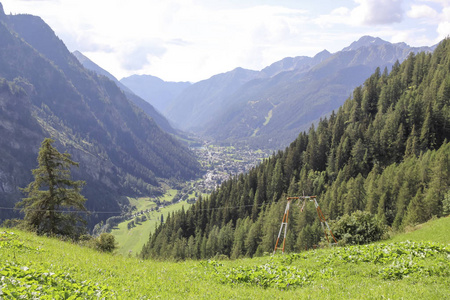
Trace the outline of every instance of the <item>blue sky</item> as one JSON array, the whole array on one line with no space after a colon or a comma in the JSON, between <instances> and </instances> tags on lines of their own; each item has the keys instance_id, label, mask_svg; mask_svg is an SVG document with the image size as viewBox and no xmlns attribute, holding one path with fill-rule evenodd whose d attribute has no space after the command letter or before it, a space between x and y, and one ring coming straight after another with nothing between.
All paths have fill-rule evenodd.
<instances>
[{"instance_id":1,"label":"blue sky","mask_svg":"<svg viewBox=\"0 0 450 300\"><path fill-rule=\"evenodd\" d=\"M405 42L412 46L432 46L450 34L450 0L356 0L330 1L270 0L264 1L246 0L89 0L0 0L7 14L27 13L40 16L50 25L71 51L78 50L120 79L133 74L150 74L168 81L198 81L238 67L259 70L287 56L312 56L325 49L331 52L339 51L364 35L376 36L391 42Z\"/></svg>"}]
</instances>

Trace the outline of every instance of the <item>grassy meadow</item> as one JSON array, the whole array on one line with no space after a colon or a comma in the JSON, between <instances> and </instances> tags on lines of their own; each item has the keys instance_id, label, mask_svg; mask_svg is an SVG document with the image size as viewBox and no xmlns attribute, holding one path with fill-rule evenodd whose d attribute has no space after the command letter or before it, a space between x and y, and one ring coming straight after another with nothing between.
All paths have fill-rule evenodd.
<instances>
[{"instance_id":1,"label":"grassy meadow","mask_svg":"<svg viewBox=\"0 0 450 300\"><path fill-rule=\"evenodd\" d=\"M0 299L14 299L21 296L27 299L123 299L352 299L446 299L450 293L450 218L441 218L411 229L409 233L396 235L389 240L369 245L315 250L293 254L248 258L231 261L143 261L136 258L104 253L52 238L41 237L14 229L0 229Z\"/></svg>"},{"instance_id":2,"label":"grassy meadow","mask_svg":"<svg viewBox=\"0 0 450 300\"><path fill-rule=\"evenodd\" d=\"M124 255L130 255L134 256L140 252L143 245L149 240L149 234L155 230L156 226L160 224L161 220L161 215L163 215L165 220L167 219L168 215L175 211L181 210L181 208L187 209L190 205L185 200L162 208L157 211L152 211L146 214L147 220L136 224L134 228L128 229L127 225L131 220L120 223L111 232L114 236L118 245L117 253ZM142 200L135 202L140 203L149 201L147 200ZM136 207L144 207L143 203Z\"/></svg>"}]
</instances>

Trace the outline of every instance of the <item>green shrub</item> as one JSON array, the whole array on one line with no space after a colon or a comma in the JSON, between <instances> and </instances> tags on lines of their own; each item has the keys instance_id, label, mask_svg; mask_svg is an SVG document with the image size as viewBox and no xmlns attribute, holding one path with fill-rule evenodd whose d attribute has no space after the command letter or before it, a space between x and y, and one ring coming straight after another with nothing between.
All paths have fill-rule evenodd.
<instances>
[{"instance_id":1,"label":"green shrub","mask_svg":"<svg viewBox=\"0 0 450 300\"><path fill-rule=\"evenodd\" d=\"M368 212L356 211L350 215L346 214L336 221L332 223L332 231L338 241L344 244L365 244L380 240L381 240L387 229L376 217Z\"/></svg>"},{"instance_id":2,"label":"green shrub","mask_svg":"<svg viewBox=\"0 0 450 300\"><path fill-rule=\"evenodd\" d=\"M96 249L102 252L112 252L115 250L116 246L114 235L113 235L109 233L101 233L100 236L95 239L95 245Z\"/></svg>"}]
</instances>

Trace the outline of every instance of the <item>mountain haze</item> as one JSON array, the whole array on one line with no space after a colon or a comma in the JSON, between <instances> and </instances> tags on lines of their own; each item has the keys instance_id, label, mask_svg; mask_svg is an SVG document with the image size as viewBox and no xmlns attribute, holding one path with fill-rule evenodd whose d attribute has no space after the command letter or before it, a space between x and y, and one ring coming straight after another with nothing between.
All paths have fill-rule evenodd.
<instances>
[{"instance_id":1,"label":"mountain haze","mask_svg":"<svg viewBox=\"0 0 450 300\"><path fill-rule=\"evenodd\" d=\"M173 100L184 90L192 84L188 82L167 82L157 77L149 75L133 75L122 79L121 78L120 82L142 98L153 105L157 109L161 112L164 113Z\"/></svg>"},{"instance_id":2,"label":"mountain haze","mask_svg":"<svg viewBox=\"0 0 450 300\"><path fill-rule=\"evenodd\" d=\"M187 88L176 98L172 102L166 110L166 117L175 124L179 129L200 132L204 125L213 121L214 117L220 114L226 104L225 99L233 94L242 85L254 79L265 77L265 75L259 72L241 68L237 68L232 71L216 75L206 80L201 81L192 85Z\"/></svg>"}]
</instances>

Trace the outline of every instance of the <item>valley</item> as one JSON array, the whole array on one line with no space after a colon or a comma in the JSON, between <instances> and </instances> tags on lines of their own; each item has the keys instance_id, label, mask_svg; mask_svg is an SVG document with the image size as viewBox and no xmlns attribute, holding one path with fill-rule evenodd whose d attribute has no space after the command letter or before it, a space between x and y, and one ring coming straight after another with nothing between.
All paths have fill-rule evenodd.
<instances>
[{"instance_id":1,"label":"valley","mask_svg":"<svg viewBox=\"0 0 450 300\"><path fill-rule=\"evenodd\" d=\"M194 187L199 191L205 193L209 193L217 187L223 182L232 176L247 172L272 154L271 150L263 149L253 150L249 147L227 146L221 146L215 145L205 142L202 147L192 148L192 149L197 156L203 168L206 169L206 174L203 175L201 180L194 183Z\"/></svg>"},{"instance_id":2,"label":"valley","mask_svg":"<svg viewBox=\"0 0 450 300\"><path fill-rule=\"evenodd\" d=\"M114 222L118 217L113 217L104 224L111 224L101 230L111 232L115 237L118 244L118 248L117 252L123 255L137 255L141 250L143 245L147 242L149 234L154 232L156 226L161 223L161 218L165 221L170 213L178 211L182 209L187 210L191 205L197 201L200 195L207 195L217 188L223 182L233 176L248 172L249 170L257 165L271 154L269 150L252 150L247 147L241 148L230 146L229 147L214 145L209 142L204 142L202 147L191 148L196 155L201 165L205 172L201 179L180 183L173 187L165 185L165 192L162 196L133 198L128 197L128 205L129 209L123 217L124 221Z\"/></svg>"}]
</instances>

